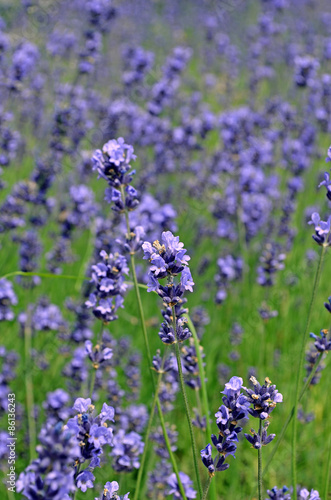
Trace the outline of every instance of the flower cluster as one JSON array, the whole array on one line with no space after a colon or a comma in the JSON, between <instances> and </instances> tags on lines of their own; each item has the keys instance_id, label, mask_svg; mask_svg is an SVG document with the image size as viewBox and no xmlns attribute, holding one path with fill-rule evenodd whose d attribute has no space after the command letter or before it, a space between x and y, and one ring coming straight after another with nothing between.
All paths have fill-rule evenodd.
<instances>
[{"instance_id":1,"label":"flower cluster","mask_svg":"<svg viewBox=\"0 0 331 500\"><path fill-rule=\"evenodd\" d=\"M314 338L315 340L314 345L316 349L319 353L322 353L327 352L331 350L331 340L329 336L329 331L326 329L322 329L320 332L320 337L313 333L310 333L310 337Z\"/></svg>"},{"instance_id":2,"label":"flower cluster","mask_svg":"<svg viewBox=\"0 0 331 500\"><path fill-rule=\"evenodd\" d=\"M253 375L250 379L253 385L254 389L248 389L244 386L243 388L247 394L246 399L248 403L253 405L254 407L248 408L248 412L254 417L263 420L267 419L272 411L275 409L277 403L283 402L283 396L276 390L276 386L272 385L271 381L267 378L265 379L265 383L261 386L257 380Z\"/></svg>"},{"instance_id":3,"label":"flower cluster","mask_svg":"<svg viewBox=\"0 0 331 500\"><path fill-rule=\"evenodd\" d=\"M166 309L162 313L165 320L162 324L159 334L162 341L167 344L171 344L177 341L182 342L191 336L189 329L184 327L185 323L185 319L183 315L186 311L181 307L186 301L184 294L186 290L193 291L194 282L188 264L190 258L186 253L183 243L179 241L179 236L175 237L170 231L162 232L161 243L157 240L152 244L147 241L143 243L142 247L144 251L144 259L148 259L151 265L149 271L148 292L155 291L163 300ZM167 277L167 284L161 285L159 281ZM173 279L180 274L180 279L177 284ZM176 323L176 331L174 331L174 323Z\"/></svg>"},{"instance_id":4,"label":"flower cluster","mask_svg":"<svg viewBox=\"0 0 331 500\"><path fill-rule=\"evenodd\" d=\"M104 485L104 489L100 497L94 499L97 500L129 500L129 493L125 494L123 497L116 494L118 493L115 493L119 490L119 486L117 482L115 481L109 482L109 481Z\"/></svg>"},{"instance_id":5,"label":"flower cluster","mask_svg":"<svg viewBox=\"0 0 331 500\"><path fill-rule=\"evenodd\" d=\"M276 435L272 434L268 435L267 430L271 422L267 421L263 424L262 432L261 430L261 435L255 432L254 428L250 431L252 435L250 435L246 433L244 435L247 440L252 446L252 447L256 449L260 449L262 446L266 446L268 444L274 439Z\"/></svg>"},{"instance_id":6,"label":"flower cluster","mask_svg":"<svg viewBox=\"0 0 331 500\"><path fill-rule=\"evenodd\" d=\"M133 431L126 434L124 430L120 429L114 436L113 443L113 447L111 455L114 459L113 466L114 470L118 472L130 472L135 469L139 469L140 466L139 457L143 452L144 448L144 443L140 435Z\"/></svg>"},{"instance_id":7,"label":"flower cluster","mask_svg":"<svg viewBox=\"0 0 331 500\"><path fill-rule=\"evenodd\" d=\"M123 307L123 296L128 286L124 283L124 274L128 274L128 268L126 258L119 254L108 254L104 251L100 251L100 255L103 261L92 266L92 277L91 281L95 286L95 291L90 294L89 299L86 303L87 307L93 308L93 314L99 319L106 323L117 319L116 312L119 307Z\"/></svg>"},{"instance_id":8,"label":"flower cluster","mask_svg":"<svg viewBox=\"0 0 331 500\"><path fill-rule=\"evenodd\" d=\"M51 498L55 500L63 500L66 496L75 491L74 472L73 464L80 455L80 446L72 430L64 427L61 422L55 425L51 423L47 424L41 431L39 435L39 444L36 449L38 456L19 477L17 483L17 491L22 493L27 499L32 500L43 498Z\"/></svg>"},{"instance_id":9,"label":"flower cluster","mask_svg":"<svg viewBox=\"0 0 331 500\"><path fill-rule=\"evenodd\" d=\"M131 170L131 161L136 159L136 155L133 154L133 147L125 143L122 137L108 141L104 146L102 150L96 150L92 159L93 163L93 169L98 171L99 176L105 179L108 183L110 187L106 191L106 201L114 204L114 210L122 213L124 209L131 210L135 208L138 204L138 192L130 185L133 176L135 172ZM125 192L125 202L122 198L122 188Z\"/></svg>"},{"instance_id":10,"label":"flower cluster","mask_svg":"<svg viewBox=\"0 0 331 500\"><path fill-rule=\"evenodd\" d=\"M218 452L218 456L213 461L212 454L212 448L209 443L205 449L201 450L201 458L203 463L208 470L210 476L214 475L215 471L223 471L229 468L229 464L225 462L226 457L230 455L234 456L237 448L238 434L242 431L242 427L238 425L238 421L247 418L249 403L245 395L241 392L243 380L239 377L231 377L229 382L225 384L225 388L223 392L224 396L222 398L223 404L215 415L217 424L219 431L219 436L213 434L211 437L212 442Z\"/></svg>"},{"instance_id":11,"label":"flower cluster","mask_svg":"<svg viewBox=\"0 0 331 500\"><path fill-rule=\"evenodd\" d=\"M284 485L282 489L278 489L276 486L270 490L267 490L268 497L264 500L291 500L291 495L292 491ZM310 492L305 488L297 487L297 500L320 500L320 496L317 490L312 489Z\"/></svg>"},{"instance_id":12,"label":"flower cluster","mask_svg":"<svg viewBox=\"0 0 331 500\"><path fill-rule=\"evenodd\" d=\"M107 422L114 421L114 408L104 403L100 415L94 416L94 405L91 404L91 399L77 398L72 408L79 413L74 417L68 420L66 427L74 434L79 444L79 453L76 453L75 460L76 467L88 461L88 468L80 472L77 476L77 484L83 492L88 487L92 487L94 478L90 471L100 466L100 456L103 452L103 446L108 445L113 446L113 433L112 428L108 427Z\"/></svg>"}]
</instances>

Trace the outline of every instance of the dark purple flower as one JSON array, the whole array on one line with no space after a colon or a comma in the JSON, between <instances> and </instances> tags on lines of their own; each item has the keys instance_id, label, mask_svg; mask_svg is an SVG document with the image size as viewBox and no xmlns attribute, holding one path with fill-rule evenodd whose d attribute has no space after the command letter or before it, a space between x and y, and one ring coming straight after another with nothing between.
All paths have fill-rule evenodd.
<instances>
[{"instance_id":1,"label":"dark purple flower","mask_svg":"<svg viewBox=\"0 0 331 500\"><path fill-rule=\"evenodd\" d=\"M327 337L329 333L330 332L326 329L322 329L320 332L320 336L319 337L313 333L310 333L310 337L314 338L316 340L314 343L316 350L321 353L327 352L331 350L331 339Z\"/></svg>"},{"instance_id":2,"label":"dark purple flower","mask_svg":"<svg viewBox=\"0 0 331 500\"><path fill-rule=\"evenodd\" d=\"M253 405L253 408L249 408L248 411L253 417L263 420L267 419L276 406L276 404L283 401L283 396L276 390L276 386L271 384L271 382L267 377L263 386L260 385L256 378L253 375L250 379L255 389L248 389L244 387L243 388L246 392L247 396L246 397L248 402Z\"/></svg>"},{"instance_id":3,"label":"dark purple flower","mask_svg":"<svg viewBox=\"0 0 331 500\"><path fill-rule=\"evenodd\" d=\"M251 432L252 436L246 433L244 434L245 438L249 441L253 448L258 449L269 444L275 437L277 435L273 434L267 435L267 429L270 423L266 421L263 426L262 433L261 431L261 436L252 429L251 428Z\"/></svg>"}]
</instances>

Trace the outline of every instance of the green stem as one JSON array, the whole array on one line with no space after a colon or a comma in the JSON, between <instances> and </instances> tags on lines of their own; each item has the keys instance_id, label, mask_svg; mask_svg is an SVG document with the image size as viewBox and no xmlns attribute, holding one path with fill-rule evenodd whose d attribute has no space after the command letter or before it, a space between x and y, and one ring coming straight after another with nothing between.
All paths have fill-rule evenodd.
<instances>
[{"instance_id":1,"label":"green stem","mask_svg":"<svg viewBox=\"0 0 331 500\"><path fill-rule=\"evenodd\" d=\"M49 273L31 272L18 271L14 271L6 274L0 277L0 279L4 279L15 276L36 276L48 278L65 279L80 280L84 281L84 280L88 281L90 278L83 276L65 275Z\"/></svg>"},{"instance_id":2,"label":"green stem","mask_svg":"<svg viewBox=\"0 0 331 500\"><path fill-rule=\"evenodd\" d=\"M280 434L277 439L273 449L269 456L266 464L263 470L263 476L265 475L276 452L284 437L289 424L293 417L294 413L294 406L293 406L284 424ZM315 363L314 367L306 381L302 390L299 397L299 403L300 403L306 391L310 384L310 383L316 372L323 355L322 352L317 359Z\"/></svg>"},{"instance_id":3,"label":"green stem","mask_svg":"<svg viewBox=\"0 0 331 500\"><path fill-rule=\"evenodd\" d=\"M326 467L325 481L324 492L324 500L328 500L329 490L330 473L331 467L331 429L329 429L329 433L328 431L329 436L328 451L328 455ZM330 428L330 424L329 427Z\"/></svg>"},{"instance_id":4,"label":"green stem","mask_svg":"<svg viewBox=\"0 0 331 500\"><path fill-rule=\"evenodd\" d=\"M162 362L161 370L158 374L156 388L151 409L148 422L144 443L144 449L140 464L136 483L136 487L134 496L134 500L139 500L140 487L142 479L144 466L147 456L147 452L150 432L151 430L153 419L155 411L156 403L163 372L163 367L165 358L164 354Z\"/></svg>"},{"instance_id":5,"label":"green stem","mask_svg":"<svg viewBox=\"0 0 331 500\"><path fill-rule=\"evenodd\" d=\"M323 262L327 246L322 246L322 249L316 273L308 315L306 326L302 339L301 348L299 358L299 363L297 371L297 375L294 404L293 423L292 442L292 474L293 496L293 500L297 500L297 494L296 490L297 480L297 466L296 462L297 448L297 418L299 399L300 384L301 380L301 375L304 363L305 350L305 346L310 326L311 318L319 281L320 279Z\"/></svg>"},{"instance_id":6,"label":"green stem","mask_svg":"<svg viewBox=\"0 0 331 500\"><path fill-rule=\"evenodd\" d=\"M198 466L197 454L192 422L191 419L189 405L187 397L183 375L181 361L180 352L177 335L176 318L175 308L176 307L172 306L172 315L174 332L176 337L175 348L178 369L178 373L181 390L183 397L186 415L189 429L192 451L194 465L197 482L199 495L201 499L203 494L200 478Z\"/></svg>"},{"instance_id":7,"label":"green stem","mask_svg":"<svg viewBox=\"0 0 331 500\"><path fill-rule=\"evenodd\" d=\"M79 269L79 274L77 277L75 285L75 291L79 292L80 290L80 280L81 282L80 276L85 273L90 257L92 253L93 246L93 242L95 235L95 225L93 225L91 229L89 231L89 236L88 241L86 246L86 250Z\"/></svg>"},{"instance_id":8,"label":"green stem","mask_svg":"<svg viewBox=\"0 0 331 500\"><path fill-rule=\"evenodd\" d=\"M210 414L207 389L205 371L202 355L202 350L198 336L194 325L189 315L185 315L186 320L193 337L196 353L198 362L199 374L201 383L202 399L205 414L206 418L206 435L207 443L209 443L212 434L210 422ZM212 500L216 500L216 482L213 480L211 490L211 496Z\"/></svg>"},{"instance_id":9,"label":"green stem","mask_svg":"<svg viewBox=\"0 0 331 500\"><path fill-rule=\"evenodd\" d=\"M34 407L34 392L32 376L31 369L31 360L32 338L31 318L29 316L27 322L24 328L24 341L25 363L25 377L26 399L27 409L29 442L30 462L35 458L36 438L36 432L35 419L33 415Z\"/></svg>"},{"instance_id":10,"label":"green stem","mask_svg":"<svg viewBox=\"0 0 331 500\"><path fill-rule=\"evenodd\" d=\"M11 490L7 489L7 493L8 497L9 500L15 500L15 496L13 492Z\"/></svg>"},{"instance_id":11,"label":"green stem","mask_svg":"<svg viewBox=\"0 0 331 500\"><path fill-rule=\"evenodd\" d=\"M258 450L258 500L262 500L262 421L260 418L259 425L259 434L261 446Z\"/></svg>"},{"instance_id":12,"label":"green stem","mask_svg":"<svg viewBox=\"0 0 331 500\"><path fill-rule=\"evenodd\" d=\"M214 476L209 476L209 478L204 490L202 500L206 500L209 489L211 483L211 481L212 483L213 485L214 481L213 482L212 481L212 477Z\"/></svg>"},{"instance_id":13,"label":"green stem","mask_svg":"<svg viewBox=\"0 0 331 500\"><path fill-rule=\"evenodd\" d=\"M133 277L133 281L139 312L140 319L148 362L150 367L152 366L152 360L146 327L144 314L136 272L134 254L130 252L131 268ZM180 478L178 469L171 447L167 433L161 405L158 395L156 401L161 425L165 442L172 466L177 479L180 492L184 500L187 500L186 494ZM124 210L128 235L129 240L131 234L128 211ZM151 369L150 371L151 381L155 395L156 392L156 385ZM121 193L123 202L125 206L125 194L124 187L121 185Z\"/></svg>"}]
</instances>

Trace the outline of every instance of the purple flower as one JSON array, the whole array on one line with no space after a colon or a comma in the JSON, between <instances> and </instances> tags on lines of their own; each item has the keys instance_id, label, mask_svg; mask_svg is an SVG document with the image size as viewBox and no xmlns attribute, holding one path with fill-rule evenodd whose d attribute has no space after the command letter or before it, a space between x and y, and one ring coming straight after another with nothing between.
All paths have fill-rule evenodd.
<instances>
[{"instance_id":1,"label":"purple flower","mask_svg":"<svg viewBox=\"0 0 331 500\"><path fill-rule=\"evenodd\" d=\"M314 338L316 340L314 344L315 347L318 352L322 353L327 352L331 350L331 339L327 337L329 332L327 329L323 329L320 331L320 335L319 337L313 333L310 333L310 337Z\"/></svg>"},{"instance_id":2,"label":"purple flower","mask_svg":"<svg viewBox=\"0 0 331 500\"><path fill-rule=\"evenodd\" d=\"M270 423L271 422L264 422L264 423L262 431L261 436L254 431L254 429L251 429L251 432L252 436L246 433L244 434L245 438L249 441L253 448L258 449L269 444L275 437L277 435L273 434L267 435L267 429Z\"/></svg>"},{"instance_id":3,"label":"purple flower","mask_svg":"<svg viewBox=\"0 0 331 500\"><path fill-rule=\"evenodd\" d=\"M83 399L85 398L77 398L73 406L73 409L80 413L82 413L90 411L94 409L94 407L95 406L91 405L91 398Z\"/></svg>"},{"instance_id":4,"label":"purple flower","mask_svg":"<svg viewBox=\"0 0 331 500\"><path fill-rule=\"evenodd\" d=\"M86 470L80 472L77 477L76 480L76 484L79 489L83 492L87 492L87 488L92 488L94 487L94 483L95 477L90 471Z\"/></svg>"},{"instance_id":5,"label":"purple flower","mask_svg":"<svg viewBox=\"0 0 331 500\"><path fill-rule=\"evenodd\" d=\"M263 420L267 419L276 406L276 404L283 401L283 396L276 390L276 386L271 384L271 382L267 377L263 386L262 387L253 375L250 379L254 387L254 390L243 387L247 394L246 398L249 403L253 405L253 408L249 408L248 411L253 417Z\"/></svg>"},{"instance_id":6,"label":"purple flower","mask_svg":"<svg viewBox=\"0 0 331 500\"><path fill-rule=\"evenodd\" d=\"M130 472L135 469L138 469L140 465L139 456L143 453L144 443L140 435L134 431L126 434L124 430L120 429L114 436L114 445L111 454L114 458L113 467L116 472Z\"/></svg>"},{"instance_id":7,"label":"purple flower","mask_svg":"<svg viewBox=\"0 0 331 500\"><path fill-rule=\"evenodd\" d=\"M327 153L326 162L330 162L331 160L331 145L328 149Z\"/></svg>"},{"instance_id":8,"label":"purple flower","mask_svg":"<svg viewBox=\"0 0 331 500\"><path fill-rule=\"evenodd\" d=\"M314 212L311 217L311 221L308 222L308 224L313 224L315 228L315 232L316 234L312 236L315 241L321 246L330 246L331 242L330 240L331 220L331 216L329 216L327 221L322 221L319 214L316 212Z\"/></svg>"},{"instance_id":9,"label":"purple flower","mask_svg":"<svg viewBox=\"0 0 331 500\"><path fill-rule=\"evenodd\" d=\"M11 320L14 318L14 314L11 309L10 306L17 304L17 298L14 292L11 282L6 279L1 279L0 282L0 321L7 320Z\"/></svg>"},{"instance_id":10,"label":"purple flower","mask_svg":"<svg viewBox=\"0 0 331 500\"><path fill-rule=\"evenodd\" d=\"M191 486L193 483L189 476L182 472L179 472L179 476L185 492L187 498L192 499L196 498L197 493ZM182 499L176 475L175 472L168 477L167 482L169 488L167 494L169 495L173 495L173 499Z\"/></svg>"}]
</instances>

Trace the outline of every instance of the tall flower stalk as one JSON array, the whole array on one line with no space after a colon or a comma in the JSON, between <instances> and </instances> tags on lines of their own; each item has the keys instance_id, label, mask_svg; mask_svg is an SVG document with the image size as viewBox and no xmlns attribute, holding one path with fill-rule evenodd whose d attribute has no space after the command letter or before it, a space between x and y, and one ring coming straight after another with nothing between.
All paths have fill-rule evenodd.
<instances>
[{"instance_id":1,"label":"tall flower stalk","mask_svg":"<svg viewBox=\"0 0 331 500\"><path fill-rule=\"evenodd\" d=\"M297 481L297 468L296 464L297 450L297 420L300 391L300 384L302 379L302 375L305 353L305 347L309 332L312 314L315 302L318 286L320 279L324 258L327 246L323 244L319 260L314 282L310 304L308 314L306 325L302 338L299 360L297 371L294 405L293 420L292 443L292 474L293 496L293 500L297 499L296 489Z\"/></svg>"},{"instance_id":2,"label":"tall flower stalk","mask_svg":"<svg viewBox=\"0 0 331 500\"><path fill-rule=\"evenodd\" d=\"M275 434L267 434L267 430L270 424L269 418L271 413L275 408L277 404L283 401L283 397L272 383L267 376L265 380L265 383L261 386L255 377L251 376L250 380L254 388L245 388L247 402L252 406L248 408L248 413L259 420L259 429L257 434L254 429L251 429L251 435L245 433L245 438L249 441L253 448L258 450L258 496L259 500L263 500L263 485L262 480L263 476L262 463L262 447L267 445L275 438Z\"/></svg>"},{"instance_id":3,"label":"tall flower stalk","mask_svg":"<svg viewBox=\"0 0 331 500\"><path fill-rule=\"evenodd\" d=\"M186 255L183 243L169 231L162 233L161 242L157 240L152 244L149 242L144 242L143 246L144 254L144 258L149 260L151 265L149 274L148 291L154 291L162 298L165 308L162 312L164 319L159 334L160 338L165 345L175 344L175 348L178 371L178 376L184 403L185 411L189 429L191 442L193 460L200 499L203 496L202 487L198 467L198 461L194 434L189 405L185 388L179 344L187 339L192 335L189 329L185 327L186 321L184 315L188 311L181 306L186 302L184 295L186 290L193 292L194 283L188 265L190 257ZM167 284L161 285L159 281L167 278ZM175 277L180 274L180 281L176 284Z\"/></svg>"},{"instance_id":4,"label":"tall flower stalk","mask_svg":"<svg viewBox=\"0 0 331 500\"><path fill-rule=\"evenodd\" d=\"M141 246L141 238L144 233L144 229L140 226L136 227L133 231L130 225L129 212L135 208L139 203L137 191L130 184L134 174L129 163L137 157L133 153L133 147L124 143L123 137L116 140L110 140L103 146L103 150L96 150L93 159L93 168L98 171L99 176L105 179L109 186L106 190L105 200L112 204L112 208L115 212L124 214L125 218L127 232L125 236L125 241L118 242L124 251L130 254L131 269L137 302L147 358L150 367L152 367L152 358L148 338L144 313L136 271L135 260L135 253ZM185 492L174 456L171 449L171 445L168 437L160 401L157 392L157 387L151 370L150 376L165 442L182 497L187 500ZM135 496L139 495L138 488Z\"/></svg>"},{"instance_id":5,"label":"tall flower stalk","mask_svg":"<svg viewBox=\"0 0 331 500\"><path fill-rule=\"evenodd\" d=\"M208 441L211 435L210 413L206 381L205 372L200 343L195 327L189 315L187 313L185 316L188 325L193 337L198 363L202 395L202 401L205 417L206 415L206 435ZM208 486L205 487L203 499L207 494L210 486L211 486L211 499L216 500L216 486L215 481L211 481L212 477L210 477L208 482Z\"/></svg>"},{"instance_id":6,"label":"tall flower stalk","mask_svg":"<svg viewBox=\"0 0 331 500\"><path fill-rule=\"evenodd\" d=\"M25 364L25 377L26 397L28 424L29 443L30 461L31 461L35 458L36 438L36 430L35 419L33 414L34 408L34 389L33 385L31 360L32 338L31 318L28 315L28 319L24 327L24 342Z\"/></svg>"},{"instance_id":7,"label":"tall flower stalk","mask_svg":"<svg viewBox=\"0 0 331 500\"><path fill-rule=\"evenodd\" d=\"M192 422L190 411L189 404L186 392L183 374L181 358L178 340L176 321L176 315L174 306L172 307L173 325L174 330L176 333L176 337L175 348L178 370L179 380L185 408L186 416L188 424L192 449L193 458L195 470L200 496L202 498L202 489L199 472L198 465L197 452Z\"/></svg>"}]
</instances>

